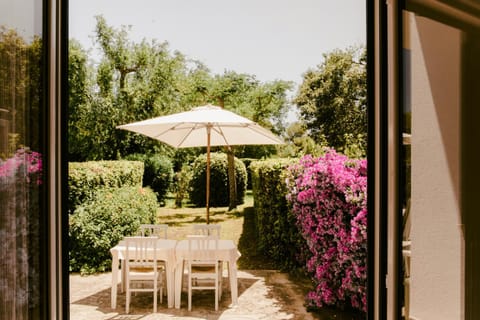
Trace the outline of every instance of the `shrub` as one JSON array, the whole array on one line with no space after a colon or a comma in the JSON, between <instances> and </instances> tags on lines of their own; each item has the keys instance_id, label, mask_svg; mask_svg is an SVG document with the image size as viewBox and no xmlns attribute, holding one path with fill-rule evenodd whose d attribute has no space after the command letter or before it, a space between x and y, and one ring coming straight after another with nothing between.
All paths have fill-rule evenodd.
<instances>
[{"instance_id":1,"label":"shrub","mask_svg":"<svg viewBox=\"0 0 480 320\"><path fill-rule=\"evenodd\" d=\"M181 209L183 201L187 194L189 189L189 184L191 179L192 173L191 168L188 164L184 164L181 168L181 170L174 174L174 179L171 190L175 193L175 206Z\"/></svg>"},{"instance_id":2,"label":"shrub","mask_svg":"<svg viewBox=\"0 0 480 320\"><path fill-rule=\"evenodd\" d=\"M243 162L246 168L247 172L247 190L251 190L252 188L252 180L250 164L255 161L258 161L258 159L248 158L241 158L240 160Z\"/></svg>"},{"instance_id":3,"label":"shrub","mask_svg":"<svg viewBox=\"0 0 480 320\"><path fill-rule=\"evenodd\" d=\"M163 203L172 183L174 174L173 169L173 165L169 158L158 154L151 155L137 154L127 156L127 159L141 161L145 162L144 163L143 186L149 186L157 194L157 198L160 203Z\"/></svg>"},{"instance_id":4,"label":"shrub","mask_svg":"<svg viewBox=\"0 0 480 320\"><path fill-rule=\"evenodd\" d=\"M73 212L78 205L93 200L95 193L100 189L107 188L116 188L124 186L141 186L144 167L142 162L132 161L91 161L87 162L72 162L68 164L68 193L69 213Z\"/></svg>"},{"instance_id":5,"label":"shrub","mask_svg":"<svg viewBox=\"0 0 480 320\"><path fill-rule=\"evenodd\" d=\"M288 190L285 181L288 166L294 163L294 160L288 159L271 159L252 162L250 166L252 177L252 191L255 201L254 205L255 209L255 221L257 232L258 246L258 250L266 256L273 260L281 269L293 271L301 267L304 259L298 254L304 252L300 249L304 246L303 240L295 223L296 221L295 217L290 213L286 197Z\"/></svg>"},{"instance_id":6,"label":"shrub","mask_svg":"<svg viewBox=\"0 0 480 320\"><path fill-rule=\"evenodd\" d=\"M293 178L289 181L290 191L287 198L296 217L297 224L308 245L308 251L305 255L309 257L306 265L315 283L315 290L309 293L308 297L312 305L319 307L325 305L350 306L356 309L366 311L366 303L367 213L366 203L367 195L367 183L366 160L352 160L331 150L318 159L308 156L303 157L298 164L291 166L290 171Z\"/></svg>"},{"instance_id":7,"label":"shrub","mask_svg":"<svg viewBox=\"0 0 480 320\"><path fill-rule=\"evenodd\" d=\"M110 249L114 246L125 236L135 234L142 223L155 223L158 206L155 194L151 189L136 186L119 188L110 190L106 189L97 191L93 200L78 206L74 213L69 217L70 257L70 271L79 272L85 274L104 271L111 268L111 260Z\"/></svg>"},{"instance_id":8,"label":"shrub","mask_svg":"<svg viewBox=\"0 0 480 320\"><path fill-rule=\"evenodd\" d=\"M227 155L223 153L211 153L210 168L210 192L209 205L213 207L229 206L229 189L228 172ZM192 168L193 173L190 182L189 196L191 203L197 206L205 206L206 202L206 154L197 157L193 163ZM244 201L247 175L245 165L239 159L235 158L234 162L235 166L235 171L237 195L236 203L241 205Z\"/></svg>"}]
</instances>

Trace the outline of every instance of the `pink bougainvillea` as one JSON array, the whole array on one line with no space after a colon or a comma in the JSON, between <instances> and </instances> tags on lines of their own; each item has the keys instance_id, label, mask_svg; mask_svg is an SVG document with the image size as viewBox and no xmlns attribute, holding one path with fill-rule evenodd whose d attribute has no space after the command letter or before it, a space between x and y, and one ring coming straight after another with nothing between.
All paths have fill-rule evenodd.
<instances>
[{"instance_id":1,"label":"pink bougainvillea","mask_svg":"<svg viewBox=\"0 0 480 320\"><path fill-rule=\"evenodd\" d=\"M24 177L26 182L33 183L38 185L42 184L41 176L42 168L42 157L40 153L32 151L27 150L22 148L17 150L14 156L3 161L0 160L0 178L2 182L7 182L7 180L15 177L17 178Z\"/></svg>"},{"instance_id":2,"label":"pink bougainvillea","mask_svg":"<svg viewBox=\"0 0 480 320\"><path fill-rule=\"evenodd\" d=\"M356 309L366 311L366 283L367 211L366 207L367 189L367 179L366 160L354 160L330 150L323 157L315 158L307 155L301 159L299 163L290 167L291 178L288 182L290 191L287 195L287 200L292 206L293 213L296 217L299 229L307 243L308 251L307 270L312 274L316 289L308 294L309 302L318 307L325 305L350 306Z\"/></svg>"}]
</instances>

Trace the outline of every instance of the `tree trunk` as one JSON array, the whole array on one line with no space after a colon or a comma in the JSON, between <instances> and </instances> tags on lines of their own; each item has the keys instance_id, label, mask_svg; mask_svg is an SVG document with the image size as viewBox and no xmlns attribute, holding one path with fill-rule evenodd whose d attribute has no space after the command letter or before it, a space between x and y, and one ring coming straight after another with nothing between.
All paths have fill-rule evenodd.
<instances>
[{"instance_id":1,"label":"tree trunk","mask_svg":"<svg viewBox=\"0 0 480 320\"><path fill-rule=\"evenodd\" d=\"M229 191L229 211L235 209L237 205L237 199L236 180L235 175L234 158L234 154L233 147L229 147L227 150L228 171Z\"/></svg>"},{"instance_id":2,"label":"tree trunk","mask_svg":"<svg viewBox=\"0 0 480 320\"><path fill-rule=\"evenodd\" d=\"M232 145L226 148L227 157L228 171L229 198L229 211L235 209L237 205L237 198L236 181L235 177L234 156L234 151ZM224 106L224 101L223 97L218 97L218 103L223 110Z\"/></svg>"}]
</instances>

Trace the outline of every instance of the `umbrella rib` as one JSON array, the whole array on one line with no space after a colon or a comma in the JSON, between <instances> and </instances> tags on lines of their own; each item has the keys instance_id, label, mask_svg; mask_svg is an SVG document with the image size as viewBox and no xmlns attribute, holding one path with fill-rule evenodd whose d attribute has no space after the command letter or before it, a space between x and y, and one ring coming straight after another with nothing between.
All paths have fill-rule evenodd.
<instances>
[{"instance_id":1,"label":"umbrella rib","mask_svg":"<svg viewBox=\"0 0 480 320\"><path fill-rule=\"evenodd\" d=\"M160 140L162 140L158 138L160 137L164 134L172 130L174 130L179 126L185 124L185 122L181 122L176 124L171 127L166 128L166 129L159 133L153 136L153 138ZM197 128L197 124L195 124L195 126L190 128L190 130L186 133L178 144L171 146L177 147L181 145L192 131Z\"/></svg>"},{"instance_id":2,"label":"umbrella rib","mask_svg":"<svg viewBox=\"0 0 480 320\"><path fill-rule=\"evenodd\" d=\"M254 131L269 139L273 141L279 142L283 142L279 139L274 139L271 134L266 135L268 134L267 133L263 131L267 129L265 129L257 124L255 122L255 125L249 125L250 128Z\"/></svg>"},{"instance_id":3,"label":"umbrella rib","mask_svg":"<svg viewBox=\"0 0 480 320\"><path fill-rule=\"evenodd\" d=\"M219 127L213 127L215 126L211 125L211 128L215 131L220 134L220 135L223 139L225 143L226 146L230 148L230 145L226 139L226 138L221 127L217 126Z\"/></svg>"},{"instance_id":4,"label":"umbrella rib","mask_svg":"<svg viewBox=\"0 0 480 320\"><path fill-rule=\"evenodd\" d=\"M246 123L244 124L237 125L235 124L228 125L224 124L221 126L242 127L246 127L267 138L271 141L277 143L281 143L283 142L279 139L275 139L269 131L267 132L263 131L267 129L265 129L257 124L255 123ZM227 146L230 146L220 126L213 126L212 128L218 133L220 134L224 141ZM266 144L268 143L263 143Z\"/></svg>"},{"instance_id":5,"label":"umbrella rib","mask_svg":"<svg viewBox=\"0 0 480 320\"><path fill-rule=\"evenodd\" d=\"M190 128L190 130L186 133L178 144L177 147L181 145L185 141L192 131L193 131L197 128L198 124L195 124L194 126Z\"/></svg>"},{"instance_id":6,"label":"umbrella rib","mask_svg":"<svg viewBox=\"0 0 480 320\"><path fill-rule=\"evenodd\" d=\"M174 126L166 128L166 129L161 132L157 134L153 135L153 138L158 139L158 137L162 136L162 135L171 130L176 128L179 125L183 123L178 123L180 124L175 124Z\"/></svg>"}]
</instances>

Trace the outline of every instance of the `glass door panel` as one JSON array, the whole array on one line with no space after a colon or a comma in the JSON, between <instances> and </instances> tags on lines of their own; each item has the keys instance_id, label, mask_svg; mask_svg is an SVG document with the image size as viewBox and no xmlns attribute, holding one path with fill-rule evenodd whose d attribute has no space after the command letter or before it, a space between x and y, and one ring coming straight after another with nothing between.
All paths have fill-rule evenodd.
<instances>
[{"instance_id":1,"label":"glass door panel","mask_svg":"<svg viewBox=\"0 0 480 320\"><path fill-rule=\"evenodd\" d=\"M42 209L42 196L44 185L43 171L44 139L44 81L44 48L42 36L42 1L28 0L24 1L7 0L0 3L0 189L0 316L5 319L37 319L44 318L46 308L45 299L44 275L45 266L42 259L46 259L45 213Z\"/></svg>"}]
</instances>

